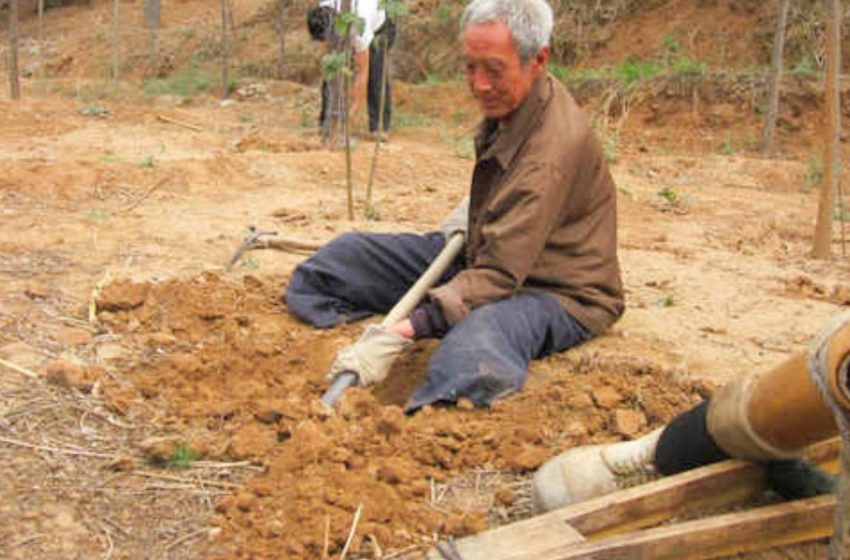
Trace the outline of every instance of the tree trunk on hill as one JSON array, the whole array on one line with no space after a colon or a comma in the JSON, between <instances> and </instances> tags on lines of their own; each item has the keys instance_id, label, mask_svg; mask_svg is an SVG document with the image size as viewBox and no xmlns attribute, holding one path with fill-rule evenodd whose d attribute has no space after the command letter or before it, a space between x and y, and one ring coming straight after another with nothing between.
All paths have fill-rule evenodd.
<instances>
[{"instance_id":1,"label":"tree trunk on hill","mask_svg":"<svg viewBox=\"0 0 850 560\"><path fill-rule=\"evenodd\" d=\"M788 12L790 0L780 0L779 5L772 57L772 63L767 104L766 109L761 149L764 154L772 151L773 138L778 115L780 86L782 76L784 47Z\"/></svg>"},{"instance_id":2,"label":"tree trunk on hill","mask_svg":"<svg viewBox=\"0 0 850 560\"><path fill-rule=\"evenodd\" d=\"M112 49L112 76L113 84L117 84L119 77L119 67L120 63L119 54L119 28L120 6L120 0L113 0L113 11L112 34L111 51Z\"/></svg>"},{"instance_id":3,"label":"tree trunk on hill","mask_svg":"<svg viewBox=\"0 0 850 560\"><path fill-rule=\"evenodd\" d=\"M10 84L10 97L15 100L20 99L20 86L18 66L18 0L9 0L9 7L8 19L9 27L9 54L8 65Z\"/></svg>"},{"instance_id":4,"label":"tree trunk on hill","mask_svg":"<svg viewBox=\"0 0 850 560\"><path fill-rule=\"evenodd\" d=\"M149 32L149 73L153 76L158 75L158 33L161 23L161 0L145 0L144 9L144 18L145 26Z\"/></svg>"},{"instance_id":5,"label":"tree trunk on hill","mask_svg":"<svg viewBox=\"0 0 850 560\"><path fill-rule=\"evenodd\" d=\"M228 17L227 0L221 0L220 4L221 10L221 49L222 93L222 99L227 99L229 95L229 79L228 24Z\"/></svg>"},{"instance_id":6,"label":"tree trunk on hill","mask_svg":"<svg viewBox=\"0 0 850 560\"><path fill-rule=\"evenodd\" d=\"M44 52L45 48L44 39L44 0L38 0L38 68L38 75L39 87L41 94L46 91L45 81L46 77L45 59Z\"/></svg>"},{"instance_id":7,"label":"tree trunk on hill","mask_svg":"<svg viewBox=\"0 0 850 560\"><path fill-rule=\"evenodd\" d=\"M835 198L840 178L840 136L841 120L839 85L842 10L840 0L825 0L827 21L826 46L827 67L825 88L826 100L826 116L824 162L824 177L821 187L813 250L813 257L825 259L831 257L831 247ZM846 546L850 552L850 542Z\"/></svg>"},{"instance_id":8,"label":"tree trunk on hill","mask_svg":"<svg viewBox=\"0 0 850 560\"><path fill-rule=\"evenodd\" d=\"M278 79L283 81L285 73L285 0L278 0L278 20L277 27L279 39Z\"/></svg>"}]
</instances>

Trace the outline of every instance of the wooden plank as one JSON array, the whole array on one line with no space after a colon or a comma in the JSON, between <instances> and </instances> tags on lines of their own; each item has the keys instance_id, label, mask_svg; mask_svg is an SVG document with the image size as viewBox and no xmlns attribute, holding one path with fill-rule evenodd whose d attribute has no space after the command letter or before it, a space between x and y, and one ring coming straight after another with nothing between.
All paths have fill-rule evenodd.
<instances>
[{"instance_id":1,"label":"wooden plank","mask_svg":"<svg viewBox=\"0 0 850 560\"><path fill-rule=\"evenodd\" d=\"M836 500L834 494L790 502L624 534L584 544L565 544L556 548L522 556L513 556L512 560L705 560L724 557L825 538L831 536Z\"/></svg>"},{"instance_id":2,"label":"wooden plank","mask_svg":"<svg viewBox=\"0 0 850 560\"><path fill-rule=\"evenodd\" d=\"M698 507L709 507L751 497L764 489L763 470L755 464L741 461L725 461L596 498L458 540L457 546L465 560L512 560L516 558L533 558L535 554L547 550L561 538L565 544L575 543L575 533L586 538L599 537L622 531L650 526ZM436 560L442 557L433 549L427 558Z\"/></svg>"},{"instance_id":3,"label":"wooden plank","mask_svg":"<svg viewBox=\"0 0 850 560\"><path fill-rule=\"evenodd\" d=\"M661 479L657 481L576 504L459 540L457 544L465 560L512 560L524 558L536 558L561 538L566 546L576 542L576 533L589 539L596 540L620 533L648 527L684 514L740 502L754 497L765 489L763 469L757 464L743 461L729 460ZM810 460L827 467L836 461L840 446L835 439L813 446L807 456ZM433 549L429 554L429 560L437 560L442 557Z\"/></svg>"},{"instance_id":4,"label":"wooden plank","mask_svg":"<svg viewBox=\"0 0 850 560\"><path fill-rule=\"evenodd\" d=\"M517 523L467 537L457 541L457 547L463 560L490 560L523 557L529 549L542 550L555 549L566 544L575 544L584 542L583 536L577 531L553 516L536 516L523 522L521 538L514 530L500 531ZM435 549L428 552L427 560L443 560L443 556Z\"/></svg>"}]
</instances>

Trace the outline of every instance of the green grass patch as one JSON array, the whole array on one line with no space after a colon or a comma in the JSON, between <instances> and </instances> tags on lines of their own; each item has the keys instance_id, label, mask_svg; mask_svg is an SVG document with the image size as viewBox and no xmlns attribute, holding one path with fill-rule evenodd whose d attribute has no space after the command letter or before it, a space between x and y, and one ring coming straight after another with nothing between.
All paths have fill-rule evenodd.
<instances>
[{"instance_id":1,"label":"green grass patch","mask_svg":"<svg viewBox=\"0 0 850 560\"><path fill-rule=\"evenodd\" d=\"M200 454L195 450L189 446L182 443L174 447L172 453L167 462L168 466L175 468L188 468L192 463L200 458Z\"/></svg>"},{"instance_id":2,"label":"green grass patch","mask_svg":"<svg viewBox=\"0 0 850 560\"><path fill-rule=\"evenodd\" d=\"M215 89L218 81L216 76L206 72L201 71L194 67L190 67L163 79L155 79L146 81L143 88L144 93L149 96L160 95L173 95L181 97L192 97Z\"/></svg>"}]
</instances>

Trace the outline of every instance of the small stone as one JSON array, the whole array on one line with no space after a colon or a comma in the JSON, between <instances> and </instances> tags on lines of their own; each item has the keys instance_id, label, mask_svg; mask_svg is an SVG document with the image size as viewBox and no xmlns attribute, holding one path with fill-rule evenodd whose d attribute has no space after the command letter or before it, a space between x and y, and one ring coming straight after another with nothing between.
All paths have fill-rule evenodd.
<instances>
[{"instance_id":1,"label":"small stone","mask_svg":"<svg viewBox=\"0 0 850 560\"><path fill-rule=\"evenodd\" d=\"M574 420L569 423L564 430L564 434L570 437L581 437L587 435L589 431L586 425L580 421Z\"/></svg>"},{"instance_id":2,"label":"small stone","mask_svg":"<svg viewBox=\"0 0 850 560\"><path fill-rule=\"evenodd\" d=\"M46 299L50 296L50 291L48 287L42 284L35 282L30 282L27 286L25 290L25 295L31 299L35 300L38 299Z\"/></svg>"},{"instance_id":3,"label":"small stone","mask_svg":"<svg viewBox=\"0 0 850 560\"><path fill-rule=\"evenodd\" d=\"M572 410L585 410L594 406L593 400L591 398L585 391L580 391L570 395L566 401L567 406Z\"/></svg>"},{"instance_id":4,"label":"small stone","mask_svg":"<svg viewBox=\"0 0 850 560\"><path fill-rule=\"evenodd\" d=\"M45 365L45 377L47 381L61 387L71 389L77 389L84 392L90 392L93 386L93 379L82 366L63 360L54 360Z\"/></svg>"},{"instance_id":5,"label":"small stone","mask_svg":"<svg viewBox=\"0 0 850 560\"><path fill-rule=\"evenodd\" d=\"M505 487L498 489L494 496L494 499L497 504L507 507L511 506L515 502L516 496L514 490L510 487Z\"/></svg>"},{"instance_id":6,"label":"small stone","mask_svg":"<svg viewBox=\"0 0 850 560\"><path fill-rule=\"evenodd\" d=\"M118 362L127 358L128 354L128 350L118 343L105 343L98 346L96 350L96 353L99 359L104 362Z\"/></svg>"},{"instance_id":7,"label":"small stone","mask_svg":"<svg viewBox=\"0 0 850 560\"><path fill-rule=\"evenodd\" d=\"M606 410L611 409L622 402L622 396L613 388L609 386L601 386L603 387L593 388L592 395L593 399L597 406Z\"/></svg>"},{"instance_id":8,"label":"small stone","mask_svg":"<svg viewBox=\"0 0 850 560\"><path fill-rule=\"evenodd\" d=\"M145 283L137 284L127 281L123 281L110 284L103 289L96 302L98 311L115 311L130 310L141 306L145 301L151 286Z\"/></svg>"},{"instance_id":9,"label":"small stone","mask_svg":"<svg viewBox=\"0 0 850 560\"><path fill-rule=\"evenodd\" d=\"M475 405L470 399L466 398L460 398L457 403L457 409L465 411L470 411L475 409Z\"/></svg>"},{"instance_id":10,"label":"small stone","mask_svg":"<svg viewBox=\"0 0 850 560\"><path fill-rule=\"evenodd\" d=\"M93 335L88 330L77 328L69 328L62 328L54 337L58 343L69 346L81 346L89 344L93 341Z\"/></svg>"},{"instance_id":11,"label":"small stone","mask_svg":"<svg viewBox=\"0 0 850 560\"><path fill-rule=\"evenodd\" d=\"M162 437L152 437L145 440L139 444L140 449L148 460L155 463L164 463L170 460L180 442L179 436L164 436Z\"/></svg>"},{"instance_id":12,"label":"small stone","mask_svg":"<svg viewBox=\"0 0 850 560\"><path fill-rule=\"evenodd\" d=\"M549 454L546 449L525 445L519 451L508 458L507 463L508 467L514 472L528 472L536 469L548 458Z\"/></svg>"},{"instance_id":13,"label":"small stone","mask_svg":"<svg viewBox=\"0 0 850 560\"><path fill-rule=\"evenodd\" d=\"M110 470L118 472L129 472L135 470L136 462L132 457L118 455L105 466Z\"/></svg>"},{"instance_id":14,"label":"small stone","mask_svg":"<svg viewBox=\"0 0 850 560\"><path fill-rule=\"evenodd\" d=\"M622 435L633 438L641 434L647 425L647 420L644 414L639 411L627 409L618 409L614 411L614 427Z\"/></svg>"}]
</instances>

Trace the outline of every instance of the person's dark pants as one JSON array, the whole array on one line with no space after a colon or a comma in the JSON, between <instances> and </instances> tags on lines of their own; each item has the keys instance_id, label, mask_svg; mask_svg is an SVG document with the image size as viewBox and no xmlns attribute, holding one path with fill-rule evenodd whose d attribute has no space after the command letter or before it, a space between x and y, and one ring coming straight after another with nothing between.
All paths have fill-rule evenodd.
<instances>
[{"instance_id":1,"label":"person's dark pants","mask_svg":"<svg viewBox=\"0 0 850 560\"><path fill-rule=\"evenodd\" d=\"M370 59L367 92L367 100L369 119L369 130L374 133L379 127L379 122L381 98L381 84L383 80L384 66L386 62L386 55L395 42L396 26L390 22L386 22L378 31L370 45ZM383 119L382 125L385 132L391 128L392 112L391 81L388 74L385 84Z\"/></svg>"},{"instance_id":2,"label":"person's dark pants","mask_svg":"<svg viewBox=\"0 0 850 560\"><path fill-rule=\"evenodd\" d=\"M542 292L526 290L511 297L475 308L466 318L449 330L428 364L427 379L413 394L407 406L408 412L435 402L454 402L464 397L481 407L522 388L530 361L578 345L591 337L590 333L563 309L554 297ZM291 313L321 329L360 319L375 313L387 313L419 277L446 243L442 235L347 233L333 240L296 268L286 289L286 300ZM445 283L464 268L463 258L458 258L439 281Z\"/></svg>"},{"instance_id":3,"label":"person's dark pants","mask_svg":"<svg viewBox=\"0 0 850 560\"><path fill-rule=\"evenodd\" d=\"M367 108L369 116L369 130L373 132L378 131L381 99L381 85L383 74L383 69L386 59L385 55L392 47L395 41L396 31L396 25L387 21L376 33L369 47L370 55L369 70L367 84ZM326 119L330 117L328 108L329 104L330 88L328 82L323 80L321 86L321 106L319 120L319 126L322 130L326 130ZM392 110L391 81L388 74L385 86L385 93L383 117L383 130L387 131L391 128L392 116Z\"/></svg>"}]
</instances>

